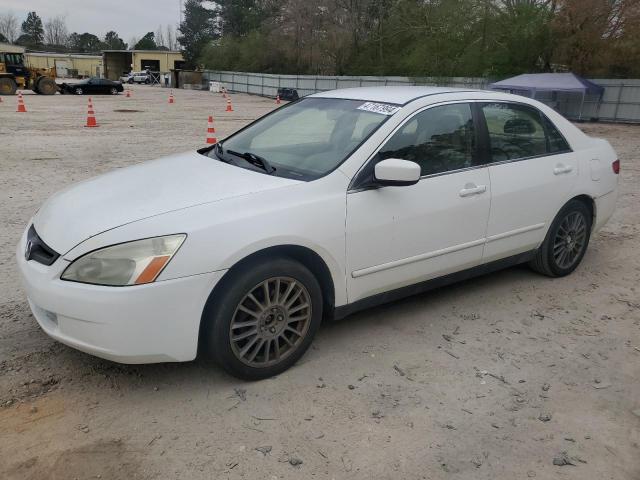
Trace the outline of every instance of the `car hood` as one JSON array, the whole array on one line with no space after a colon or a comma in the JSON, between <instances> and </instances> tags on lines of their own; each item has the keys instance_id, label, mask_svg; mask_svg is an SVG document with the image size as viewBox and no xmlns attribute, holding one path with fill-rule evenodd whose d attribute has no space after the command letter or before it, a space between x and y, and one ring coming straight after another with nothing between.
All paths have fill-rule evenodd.
<instances>
[{"instance_id":1,"label":"car hood","mask_svg":"<svg viewBox=\"0 0 640 480\"><path fill-rule=\"evenodd\" d=\"M47 200L34 217L33 224L39 235L46 244L57 252L63 254L88 238L122 225L168 212L231 198L283 187L300 183L299 181L272 176L230 165L207 157L196 152L186 152L114 171L73 185L55 194ZM167 234L177 233L168 228Z\"/></svg>"}]
</instances>

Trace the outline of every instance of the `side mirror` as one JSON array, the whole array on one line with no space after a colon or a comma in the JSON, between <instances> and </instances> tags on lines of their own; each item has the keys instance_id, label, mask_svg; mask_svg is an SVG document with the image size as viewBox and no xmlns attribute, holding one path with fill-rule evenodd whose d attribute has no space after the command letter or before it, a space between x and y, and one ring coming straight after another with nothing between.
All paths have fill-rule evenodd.
<instances>
[{"instance_id":1,"label":"side mirror","mask_svg":"<svg viewBox=\"0 0 640 480\"><path fill-rule=\"evenodd\" d=\"M375 165L374 176L376 184L384 186L407 186L416 184L420 180L421 174L421 168L417 163L402 159L390 158L381 161Z\"/></svg>"}]
</instances>

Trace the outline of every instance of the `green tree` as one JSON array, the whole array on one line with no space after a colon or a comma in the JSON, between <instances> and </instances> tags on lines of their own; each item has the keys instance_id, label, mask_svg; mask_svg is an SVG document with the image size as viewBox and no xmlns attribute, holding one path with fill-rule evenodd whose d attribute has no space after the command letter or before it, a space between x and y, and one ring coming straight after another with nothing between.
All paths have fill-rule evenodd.
<instances>
[{"instance_id":1,"label":"green tree","mask_svg":"<svg viewBox=\"0 0 640 480\"><path fill-rule=\"evenodd\" d=\"M148 32L135 44L134 49L139 50L157 50L157 45L156 45L154 32Z\"/></svg>"},{"instance_id":2,"label":"green tree","mask_svg":"<svg viewBox=\"0 0 640 480\"><path fill-rule=\"evenodd\" d=\"M219 0L220 9L221 25L224 35L242 37L257 30L270 18L278 11L279 2L260 0Z\"/></svg>"},{"instance_id":3,"label":"green tree","mask_svg":"<svg viewBox=\"0 0 640 480\"><path fill-rule=\"evenodd\" d=\"M204 49L216 39L220 36L219 28L217 22L217 11L207 8L203 4L203 0L186 0L184 6L184 19L180 24L179 29L180 35L178 39L187 68L195 68Z\"/></svg>"},{"instance_id":4,"label":"green tree","mask_svg":"<svg viewBox=\"0 0 640 480\"><path fill-rule=\"evenodd\" d=\"M376 75L396 75L418 77L485 76L496 78L526 72L552 71L570 69L584 75L612 76L631 76L640 70L640 0L316 0L216 0L222 38L212 43L213 34L206 35L200 55L191 56L212 68L298 74ZM198 7L203 2L190 0Z\"/></svg>"},{"instance_id":5,"label":"green tree","mask_svg":"<svg viewBox=\"0 0 640 480\"><path fill-rule=\"evenodd\" d=\"M105 34L104 42L106 49L115 50L127 50L127 45L118 35L115 31L110 31Z\"/></svg>"},{"instance_id":6,"label":"green tree","mask_svg":"<svg viewBox=\"0 0 640 480\"><path fill-rule=\"evenodd\" d=\"M97 53L104 49L105 46L99 38L95 35L87 32L80 34L73 32L69 37L69 49L74 52L83 53Z\"/></svg>"},{"instance_id":7,"label":"green tree","mask_svg":"<svg viewBox=\"0 0 640 480\"><path fill-rule=\"evenodd\" d=\"M34 10L28 13L26 20L22 23L21 28L22 33L27 36L31 45L42 45L44 38L44 30L43 23L41 19Z\"/></svg>"}]
</instances>

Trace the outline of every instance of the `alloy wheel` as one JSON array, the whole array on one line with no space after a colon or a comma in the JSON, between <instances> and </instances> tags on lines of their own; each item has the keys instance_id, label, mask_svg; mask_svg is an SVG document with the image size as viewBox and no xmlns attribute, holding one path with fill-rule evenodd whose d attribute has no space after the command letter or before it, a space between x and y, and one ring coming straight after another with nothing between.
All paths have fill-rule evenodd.
<instances>
[{"instance_id":1,"label":"alloy wheel","mask_svg":"<svg viewBox=\"0 0 640 480\"><path fill-rule=\"evenodd\" d=\"M299 347L306 335L310 325L312 316L312 303L309 293L303 284L291 277L272 277L253 287L242 299L236 307L230 326L229 336L232 350L237 359L248 366L262 368L279 363L294 352Z\"/></svg>"},{"instance_id":2,"label":"alloy wheel","mask_svg":"<svg viewBox=\"0 0 640 480\"><path fill-rule=\"evenodd\" d=\"M583 214L578 211L574 211L566 215L557 229L553 244L553 257L558 267L565 269L570 268L580 257L586 245L587 235L587 222Z\"/></svg>"}]
</instances>

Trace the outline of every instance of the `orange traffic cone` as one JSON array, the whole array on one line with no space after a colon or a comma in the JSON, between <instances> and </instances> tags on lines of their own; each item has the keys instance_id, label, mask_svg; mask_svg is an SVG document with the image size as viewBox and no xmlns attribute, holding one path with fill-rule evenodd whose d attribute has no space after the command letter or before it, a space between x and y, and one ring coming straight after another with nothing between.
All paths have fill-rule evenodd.
<instances>
[{"instance_id":1,"label":"orange traffic cone","mask_svg":"<svg viewBox=\"0 0 640 480\"><path fill-rule=\"evenodd\" d=\"M171 104L175 103L174 97L172 91L171 92L168 99L168 103Z\"/></svg>"},{"instance_id":2,"label":"orange traffic cone","mask_svg":"<svg viewBox=\"0 0 640 480\"><path fill-rule=\"evenodd\" d=\"M277 105L281 104L280 96L278 95L277 94L276 100L276 104L279 104Z\"/></svg>"},{"instance_id":3,"label":"orange traffic cone","mask_svg":"<svg viewBox=\"0 0 640 480\"><path fill-rule=\"evenodd\" d=\"M209 116L208 119L208 125L206 139L206 143L209 144L213 144L217 143L217 140L215 136L215 128L213 122L213 116Z\"/></svg>"},{"instance_id":4,"label":"orange traffic cone","mask_svg":"<svg viewBox=\"0 0 640 480\"><path fill-rule=\"evenodd\" d=\"M231 99L229 98L227 98L227 104L226 111L228 112L232 112L234 111L232 106Z\"/></svg>"},{"instance_id":5,"label":"orange traffic cone","mask_svg":"<svg viewBox=\"0 0 640 480\"><path fill-rule=\"evenodd\" d=\"M17 108L16 112L27 112L26 107L24 103L23 97L21 92L19 92L18 95L18 99Z\"/></svg>"},{"instance_id":6,"label":"orange traffic cone","mask_svg":"<svg viewBox=\"0 0 640 480\"><path fill-rule=\"evenodd\" d=\"M94 108L93 106L91 97L89 97L88 102L88 108L87 119L85 127L98 127L95 116Z\"/></svg>"},{"instance_id":7,"label":"orange traffic cone","mask_svg":"<svg viewBox=\"0 0 640 480\"><path fill-rule=\"evenodd\" d=\"M127 89L126 92L125 96L126 98L130 98L131 97L131 93L130 89Z\"/></svg>"}]
</instances>

